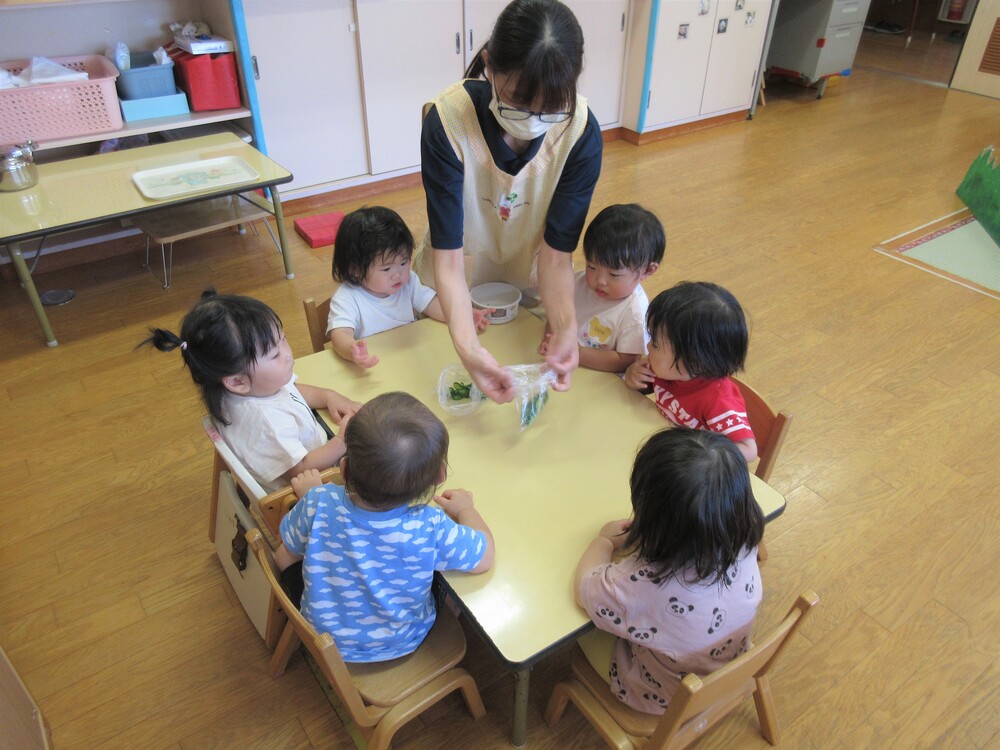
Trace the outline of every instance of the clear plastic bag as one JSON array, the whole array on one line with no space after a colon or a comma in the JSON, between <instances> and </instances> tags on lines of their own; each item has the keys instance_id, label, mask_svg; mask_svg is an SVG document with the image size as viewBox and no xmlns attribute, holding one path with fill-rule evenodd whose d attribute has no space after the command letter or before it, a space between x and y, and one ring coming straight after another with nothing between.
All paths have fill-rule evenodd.
<instances>
[{"instance_id":1,"label":"clear plastic bag","mask_svg":"<svg viewBox=\"0 0 1000 750\"><path fill-rule=\"evenodd\" d=\"M544 364L507 366L505 369L511 373L515 392L514 402L517 407L520 417L521 430L525 429L533 423L548 400L550 387L556 382L556 374Z\"/></svg>"},{"instance_id":2,"label":"clear plastic bag","mask_svg":"<svg viewBox=\"0 0 1000 750\"><path fill-rule=\"evenodd\" d=\"M438 379L437 390L439 402L444 409L451 414L462 415L470 414L476 411L486 399L485 395L477 388L468 372L460 365L454 364L448 366L443 369Z\"/></svg>"}]
</instances>

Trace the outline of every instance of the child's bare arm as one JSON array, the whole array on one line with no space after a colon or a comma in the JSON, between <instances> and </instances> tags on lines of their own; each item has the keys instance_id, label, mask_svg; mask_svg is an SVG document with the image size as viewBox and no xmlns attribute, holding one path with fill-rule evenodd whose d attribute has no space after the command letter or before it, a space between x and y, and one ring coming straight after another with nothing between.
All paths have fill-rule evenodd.
<instances>
[{"instance_id":1,"label":"child's bare arm","mask_svg":"<svg viewBox=\"0 0 1000 750\"><path fill-rule=\"evenodd\" d=\"M473 573L485 572L493 567L495 554L493 534L479 513L474 507L472 493L462 489L444 490L440 495L436 495L434 499L446 514L457 523L484 533L487 539L486 547L478 564L468 572Z\"/></svg>"},{"instance_id":2,"label":"child's bare arm","mask_svg":"<svg viewBox=\"0 0 1000 750\"><path fill-rule=\"evenodd\" d=\"M344 359L352 362L365 369L373 367L378 364L380 358L369 353L367 349L367 343L363 340L355 340L353 328L335 328L330 333L330 338L335 352Z\"/></svg>"},{"instance_id":3,"label":"child's bare arm","mask_svg":"<svg viewBox=\"0 0 1000 750\"><path fill-rule=\"evenodd\" d=\"M639 358L639 354L626 354L611 350L594 349L587 347L580 347L580 366L595 370L616 373L625 372L627 368Z\"/></svg>"},{"instance_id":4,"label":"child's bare arm","mask_svg":"<svg viewBox=\"0 0 1000 750\"><path fill-rule=\"evenodd\" d=\"M288 551L283 542L274 553L275 562L280 570L284 570L296 562L302 559L302 556L294 554Z\"/></svg>"},{"instance_id":5,"label":"child's bare arm","mask_svg":"<svg viewBox=\"0 0 1000 750\"><path fill-rule=\"evenodd\" d=\"M494 309L480 309L473 307L472 311L475 328L477 332L483 332L490 324L489 315ZM440 298L436 295L429 305L424 309L423 313L429 317L440 322L447 323L447 320L440 302Z\"/></svg>"},{"instance_id":6,"label":"child's bare arm","mask_svg":"<svg viewBox=\"0 0 1000 750\"><path fill-rule=\"evenodd\" d=\"M756 442L753 438L735 443L748 464L757 459L758 455L758 450Z\"/></svg>"},{"instance_id":7,"label":"child's bare arm","mask_svg":"<svg viewBox=\"0 0 1000 750\"><path fill-rule=\"evenodd\" d=\"M580 583L594 568L611 562L615 552L623 547L631 521L627 518L606 523L597 536L587 547L577 565L574 577L574 596L578 606L585 607L579 596Z\"/></svg>"},{"instance_id":8,"label":"child's bare arm","mask_svg":"<svg viewBox=\"0 0 1000 750\"><path fill-rule=\"evenodd\" d=\"M290 482L296 476L311 469L322 470L336 465L346 452L346 447L342 438L337 436L318 448L308 452L302 460L282 475L283 479Z\"/></svg>"}]
</instances>

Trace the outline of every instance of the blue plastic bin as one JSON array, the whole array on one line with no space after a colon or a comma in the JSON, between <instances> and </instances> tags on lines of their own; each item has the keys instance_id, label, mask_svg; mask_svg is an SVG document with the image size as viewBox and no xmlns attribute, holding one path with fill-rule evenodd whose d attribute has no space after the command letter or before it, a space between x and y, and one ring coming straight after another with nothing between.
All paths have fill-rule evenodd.
<instances>
[{"instance_id":1,"label":"blue plastic bin","mask_svg":"<svg viewBox=\"0 0 1000 750\"><path fill-rule=\"evenodd\" d=\"M132 100L168 96L174 95L176 88L173 69L173 61L163 65L155 64L153 52L132 52L131 57L131 69L120 71L116 83L118 93L121 100Z\"/></svg>"}]
</instances>

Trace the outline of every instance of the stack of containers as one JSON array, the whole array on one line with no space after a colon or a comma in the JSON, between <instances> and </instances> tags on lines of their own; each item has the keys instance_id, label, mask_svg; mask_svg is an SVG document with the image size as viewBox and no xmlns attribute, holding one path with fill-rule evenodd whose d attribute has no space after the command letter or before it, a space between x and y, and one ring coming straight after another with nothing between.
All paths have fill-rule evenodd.
<instances>
[{"instance_id":1,"label":"stack of containers","mask_svg":"<svg viewBox=\"0 0 1000 750\"><path fill-rule=\"evenodd\" d=\"M131 68L120 71L116 84L120 100L121 109L124 120L133 121L188 113L190 110L184 93L179 91L175 83L173 61L163 64L156 64L153 52L132 52L131 57Z\"/></svg>"}]
</instances>

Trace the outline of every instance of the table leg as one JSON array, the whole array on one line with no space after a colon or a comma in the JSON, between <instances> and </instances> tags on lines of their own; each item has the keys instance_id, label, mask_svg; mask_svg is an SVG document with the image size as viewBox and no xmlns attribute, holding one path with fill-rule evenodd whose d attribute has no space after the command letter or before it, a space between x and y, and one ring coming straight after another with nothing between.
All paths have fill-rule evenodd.
<instances>
[{"instance_id":1,"label":"table leg","mask_svg":"<svg viewBox=\"0 0 1000 750\"><path fill-rule=\"evenodd\" d=\"M294 273L290 251L288 245L282 208L279 194L275 185L269 188L274 211L274 215L278 231L278 235L287 279L293 279L295 275Z\"/></svg>"},{"instance_id":2,"label":"table leg","mask_svg":"<svg viewBox=\"0 0 1000 750\"><path fill-rule=\"evenodd\" d=\"M48 346L53 347L58 345L57 341L29 271L22 255L20 243L13 242L8 245L8 253L14 266L19 279L28 296L46 340Z\"/></svg>"},{"instance_id":3,"label":"table leg","mask_svg":"<svg viewBox=\"0 0 1000 750\"><path fill-rule=\"evenodd\" d=\"M526 732L530 668L523 668L513 672L515 686L511 743L515 748L523 748L526 743Z\"/></svg>"}]
</instances>

